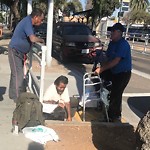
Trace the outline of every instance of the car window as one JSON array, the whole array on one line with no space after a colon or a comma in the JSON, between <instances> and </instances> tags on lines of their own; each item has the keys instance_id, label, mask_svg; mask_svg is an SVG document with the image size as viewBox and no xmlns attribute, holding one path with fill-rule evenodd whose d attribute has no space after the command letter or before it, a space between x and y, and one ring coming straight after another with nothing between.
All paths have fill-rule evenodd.
<instances>
[{"instance_id":1,"label":"car window","mask_svg":"<svg viewBox=\"0 0 150 150\"><path fill-rule=\"evenodd\" d=\"M63 34L66 35L92 35L92 33L91 31L88 27L84 26L80 26L82 25L78 26L64 26L63 30Z\"/></svg>"},{"instance_id":2,"label":"car window","mask_svg":"<svg viewBox=\"0 0 150 150\"><path fill-rule=\"evenodd\" d=\"M47 32L47 23L43 23L39 26L32 26L34 27L34 31L37 32L39 31L40 33L40 31Z\"/></svg>"}]
</instances>

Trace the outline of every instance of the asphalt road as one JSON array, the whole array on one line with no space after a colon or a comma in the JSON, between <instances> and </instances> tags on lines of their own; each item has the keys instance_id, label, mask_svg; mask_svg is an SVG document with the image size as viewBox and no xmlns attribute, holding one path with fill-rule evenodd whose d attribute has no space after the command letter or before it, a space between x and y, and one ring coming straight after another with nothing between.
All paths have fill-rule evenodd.
<instances>
[{"instance_id":1,"label":"asphalt road","mask_svg":"<svg viewBox=\"0 0 150 150\"><path fill-rule=\"evenodd\" d=\"M150 60L150 54L145 54L140 52L134 51L132 51L132 59L133 69L134 69L138 70L147 74L150 74L150 66L149 68Z\"/></svg>"}]
</instances>

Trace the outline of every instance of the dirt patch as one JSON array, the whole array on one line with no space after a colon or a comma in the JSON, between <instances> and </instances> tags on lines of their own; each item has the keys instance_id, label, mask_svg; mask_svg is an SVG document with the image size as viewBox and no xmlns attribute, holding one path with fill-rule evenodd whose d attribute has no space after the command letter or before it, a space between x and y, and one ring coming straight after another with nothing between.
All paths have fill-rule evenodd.
<instances>
[{"instance_id":1,"label":"dirt patch","mask_svg":"<svg viewBox=\"0 0 150 150\"><path fill-rule=\"evenodd\" d=\"M124 124L102 123L96 123L72 124L74 123L60 124L62 123L57 124L49 123L48 126L56 131L60 138L60 142L54 142L52 141L48 142L46 146L45 145L45 150L51 150L49 149L58 150L134 150L135 148L135 136L134 131L132 126L128 124Z\"/></svg>"}]
</instances>

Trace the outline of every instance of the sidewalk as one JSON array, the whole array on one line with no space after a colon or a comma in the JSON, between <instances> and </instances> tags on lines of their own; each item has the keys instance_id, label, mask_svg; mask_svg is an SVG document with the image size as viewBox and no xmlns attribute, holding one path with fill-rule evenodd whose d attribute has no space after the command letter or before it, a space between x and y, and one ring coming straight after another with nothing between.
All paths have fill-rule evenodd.
<instances>
[{"instance_id":1,"label":"sidewalk","mask_svg":"<svg viewBox=\"0 0 150 150\"><path fill-rule=\"evenodd\" d=\"M11 124L12 114L15 107L15 104L8 97L8 92L9 82L10 72L7 55L4 54L5 50L7 47L9 40L10 39L5 39L7 40L1 40L0 43L0 61L1 59L0 68L0 76L1 80L0 93L1 97L0 106L0 121L1 119L0 126L0 132L1 134L0 139L0 143L1 149L8 150L35 150L33 149L40 150L44 150L44 147L25 138L23 134L19 134L19 136L16 136L11 133ZM44 91L58 76L62 75L66 75L69 79L69 83L68 87L69 87L70 96L75 94L79 94L82 90L82 78L78 73L73 71L74 70L69 70L59 63L54 59L53 58L52 65L49 69L46 69L45 80L45 84ZM126 90L127 93L131 92L133 93L142 91L141 92L141 93L145 91L148 92L150 88L150 81L138 75L134 74L133 73L132 79L127 89ZM139 120L139 118L127 104L124 100L123 102L123 117L124 117L126 121L135 126L136 126ZM125 100L129 97L124 97ZM39 66L35 66L35 68L38 67Z\"/></svg>"},{"instance_id":2,"label":"sidewalk","mask_svg":"<svg viewBox=\"0 0 150 150\"><path fill-rule=\"evenodd\" d=\"M9 99L8 95L8 91L10 75L10 70L8 60L7 51L7 47L10 39L4 39L0 40L0 61L1 59L0 68L0 76L1 80L0 93L0 121L1 119L0 126L0 134L1 132L0 140L0 145L1 149L10 150L10 149L13 150L44 150L44 148L43 146L32 141L26 138L25 138L23 134L19 134L19 136L15 135L14 136L11 132L12 127L11 125L12 115L15 107L15 103L11 100ZM45 83L45 90L54 80L55 79L62 74L67 76L69 79L69 87L70 95L72 95L78 93L76 86L76 80L73 76L70 71L66 69L61 65L57 64L55 60L54 59L52 63L54 63L51 68L49 68L48 74L46 71L45 78L46 76Z\"/></svg>"}]
</instances>

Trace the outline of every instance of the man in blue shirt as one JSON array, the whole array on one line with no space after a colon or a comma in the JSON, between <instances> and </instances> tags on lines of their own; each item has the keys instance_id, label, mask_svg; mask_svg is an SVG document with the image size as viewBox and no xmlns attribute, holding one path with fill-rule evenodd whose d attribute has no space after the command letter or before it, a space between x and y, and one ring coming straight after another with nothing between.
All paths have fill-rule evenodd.
<instances>
[{"instance_id":1,"label":"man in blue shirt","mask_svg":"<svg viewBox=\"0 0 150 150\"><path fill-rule=\"evenodd\" d=\"M111 40L108 46L108 48L106 54L108 58L108 61L101 66L96 69L95 72L99 74L103 73L105 76L105 72L107 72L107 77L109 76L109 78L112 82L112 87L110 95L110 103L108 113L111 122L112 121L120 121L121 117L121 113L122 97L123 92L129 81L131 76L131 71L132 67L131 60L131 51L129 43L122 37L123 31L124 33L124 28L122 24L118 23L117 23L112 27L111 36Z\"/></svg>"},{"instance_id":2,"label":"man in blue shirt","mask_svg":"<svg viewBox=\"0 0 150 150\"><path fill-rule=\"evenodd\" d=\"M15 100L18 98L19 94L25 90L24 87L23 83L24 73L23 69L25 57L26 55L30 50L32 43L37 42L44 43L44 40L35 36L34 34L33 25L37 26L41 24L43 22L44 18L44 14L42 10L40 9L34 9L31 14L22 19L18 24L15 29L13 35L9 44L8 53L9 62L11 71L10 81L9 90L9 98Z\"/></svg>"}]
</instances>

